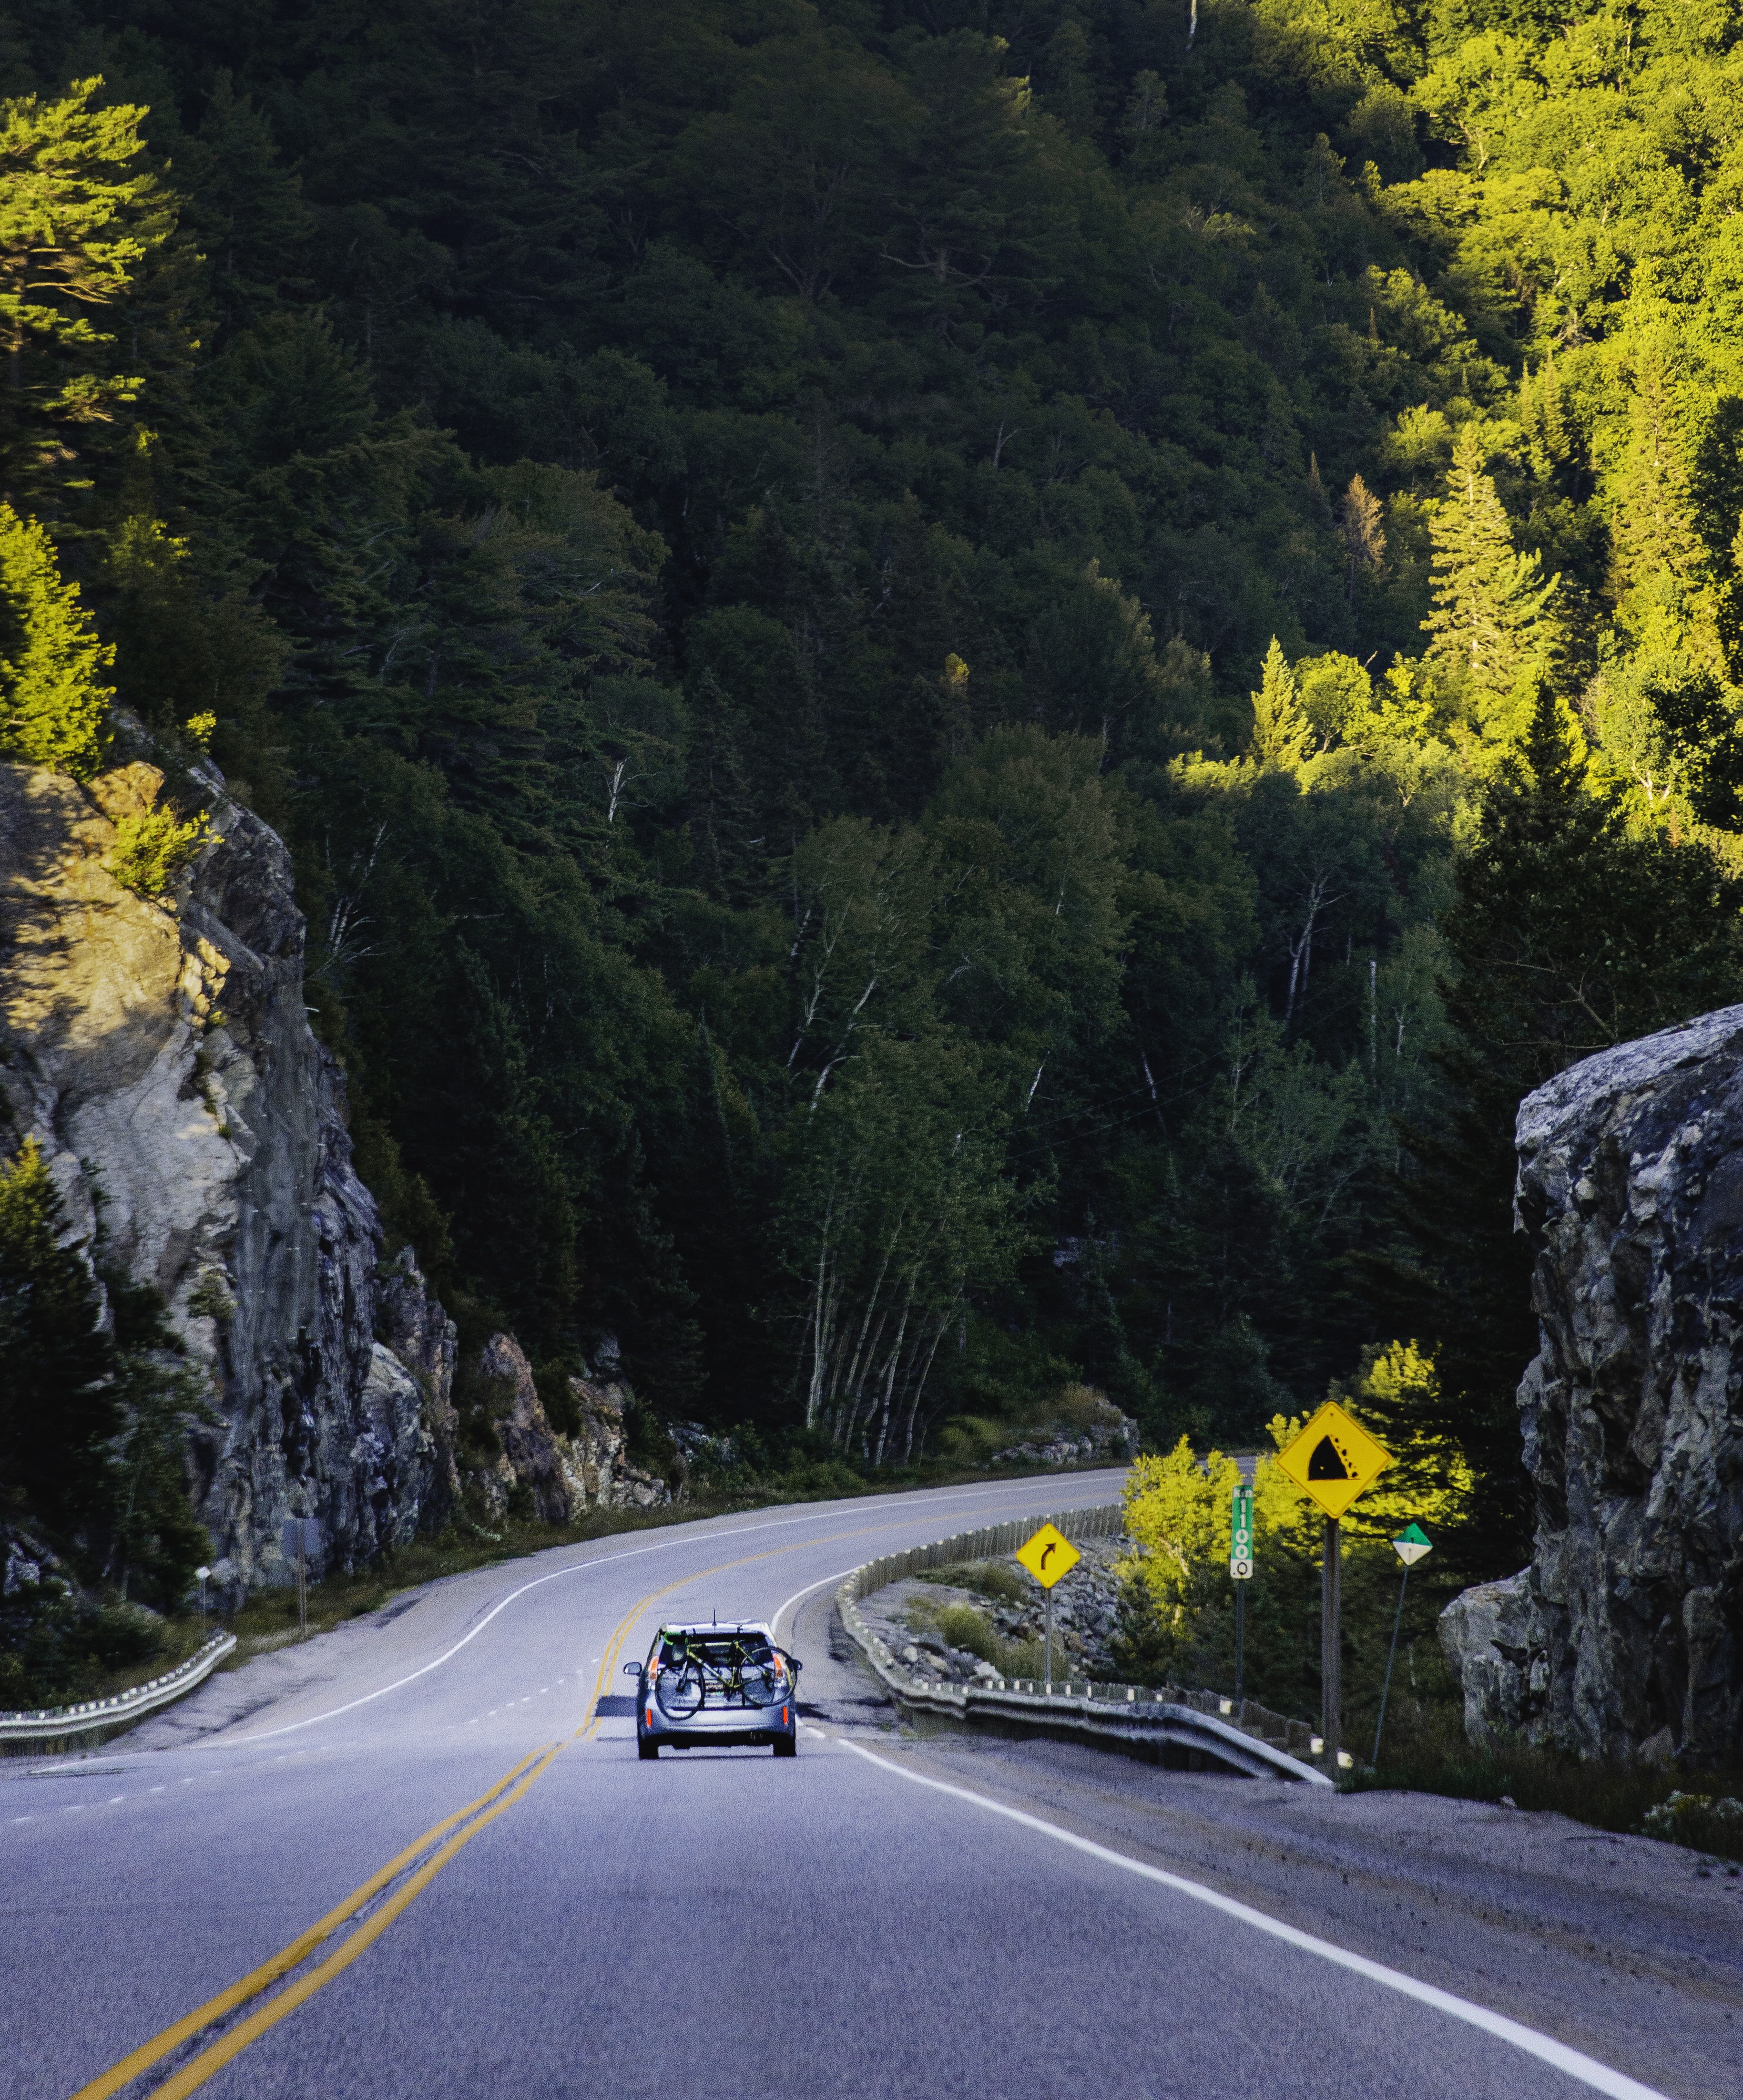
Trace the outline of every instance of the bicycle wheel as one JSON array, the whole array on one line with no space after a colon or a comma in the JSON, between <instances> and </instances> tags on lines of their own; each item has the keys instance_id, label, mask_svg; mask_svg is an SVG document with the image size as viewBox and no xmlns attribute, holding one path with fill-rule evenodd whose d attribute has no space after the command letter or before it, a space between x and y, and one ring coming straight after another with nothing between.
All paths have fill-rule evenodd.
<instances>
[{"instance_id":1,"label":"bicycle wheel","mask_svg":"<svg viewBox=\"0 0 1743 2100\"><path fill-rule=\"evenodd\" d=\"M766 1707L780 1703L785 1695L786 1679L777 1675L773 1663L748 1664L743 1670L741 1683L742 1694L747 1704L759 1707Z\"/></svg>"},{"instance_id":2,"label":"bicycle wheel","mask_svg":"<svg viewBox=\"0 0 1743 2100\"><path fill-rule=\"evenodd\" d=\"M663 1672L658 1681L658 1701L667 1714L678 1721L693 1716L702 1706L706 1690L704 1676L698 1664L688 1661L677 1670Z\"/></svg>"}]
</instances>

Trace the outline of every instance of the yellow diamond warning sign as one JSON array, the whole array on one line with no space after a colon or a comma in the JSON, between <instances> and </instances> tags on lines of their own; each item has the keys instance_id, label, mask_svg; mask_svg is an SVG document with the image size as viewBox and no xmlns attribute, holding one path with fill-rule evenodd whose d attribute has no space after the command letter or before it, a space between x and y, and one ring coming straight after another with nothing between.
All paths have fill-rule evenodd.
<instances>
[{"instance_id":1,"label":"yellow diamond warning sign","mask_svg":"<svg viewBox=\"0 0 1743 2100\"><path fill-rule=\"evenodd\" d=\"M1051 1523L1043 1524L1019 1550L1015 1557L1044 1587L1050 1589L1074 1567L1081 1557L1079 1552Z\"/></svg>"},{"instance_id":2,"label":"yellow diamond warning sign","mask_svg":"<svg viewBox=\"0 0 1743 2100\"><path fill-rule=\"evenodd\" d=\"M1331 1517L1338 1520L1392 1462L1391 1454L1345 1410L1330 1401L1321 1406L1294 1440L1278 1455L1281 1469Z\"/></svg>"}]
</instances>

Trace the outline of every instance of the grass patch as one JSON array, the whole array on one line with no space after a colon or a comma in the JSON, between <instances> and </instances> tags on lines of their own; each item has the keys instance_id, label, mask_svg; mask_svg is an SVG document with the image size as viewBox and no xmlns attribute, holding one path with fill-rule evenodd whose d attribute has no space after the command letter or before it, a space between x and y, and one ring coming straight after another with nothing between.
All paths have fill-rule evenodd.
<instances>
[{"instance_id":1,"label":"grass patch","mask_svg":"<svg viewBox=\"0 0 1743 2100\"><path fill-rule=\"evenodd\" d=\"M1436 1707L1389 1718L1377 1769L1359 1768L1348 1784L1352 1789L1412 1790L1491 1802L1507 1801L1521 1810L1552 1811L1600 1829L1659 1837L1728 1860L1743 1860L1743 1806L1732 1815L1711 1807L1712 1801L1743 1793L1743 1770L1703 1774L1700 1797L1687 1793L1688 1776L1675 1769L1620 1759L1582 1761L1569 1754L1520 1743L1481 1750L1468 1741L1457 1708Z\"/></svg>"},{"instance_id":2,"label":"grass patch","mask_svg":"<svg viewBox=\"0 0 1743 2100\"><path fill-rule=\"evenodd\" d=\"M930 1599L917 1598L910 1600L905 1614L911 1628L918 1632L935 1631L950 1647L971 1654L988 1663L1006 1679L1041 1679L1044 1671L1044 1644L1036 1640L1009 1641L1001 1637L988 1617L971 1605L960 1603L935 1604Z\"/></svg>"},{"instance_id":3,"label":"grass patch","mask_svg":"<svg viewBox=\"0 0 1743 2100\"><path fill-rule=\"evenodd\" d=\"M1035 1588L1029 1580L1006 1562L996 1560L959 1564L922 1572L914 1579L944 1586L967 1589L1004 1603L1021 1604L1029 1600Z\"/></svg>"}]
</instances>

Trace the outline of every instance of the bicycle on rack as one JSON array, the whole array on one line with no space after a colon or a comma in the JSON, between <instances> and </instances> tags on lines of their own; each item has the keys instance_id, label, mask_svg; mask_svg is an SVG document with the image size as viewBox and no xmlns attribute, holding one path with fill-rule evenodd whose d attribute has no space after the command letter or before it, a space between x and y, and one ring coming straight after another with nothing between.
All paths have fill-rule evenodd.
<instances>
[{"instance_id":1,"label":"bicycle on rack","mask_svg":"<svg viewBox=\"0 0 1743 2100\"><path fill-rule=\"evenodd\" d=\"M680 1634L675 1661L662 1667L657 1681L659 1704L674 1719L688 1720L709 1703L763 1709L779 1705L790 1698L798 1665L764 1637L734 1633L723 1638Z\"/></svg>"}]
</instances>

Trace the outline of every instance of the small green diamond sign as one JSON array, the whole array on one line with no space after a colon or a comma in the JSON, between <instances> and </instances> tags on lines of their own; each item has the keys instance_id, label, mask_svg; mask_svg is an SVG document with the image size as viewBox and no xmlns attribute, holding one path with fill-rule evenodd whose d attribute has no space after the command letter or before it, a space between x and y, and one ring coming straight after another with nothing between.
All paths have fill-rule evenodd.
<instances>
[{"instance_id":1,"label":"small green diamond sign","mask_svg":"<svg viewBox=\"0 0 1743 2100\"><path fill-rule=\"evenodd\" d=\"M1412 1522L1392 1541L1395 1551L1406 1568L1414 1564L1432 1551L1432 1542L1415 1523Z\"/></svg>"}]
</instances>

